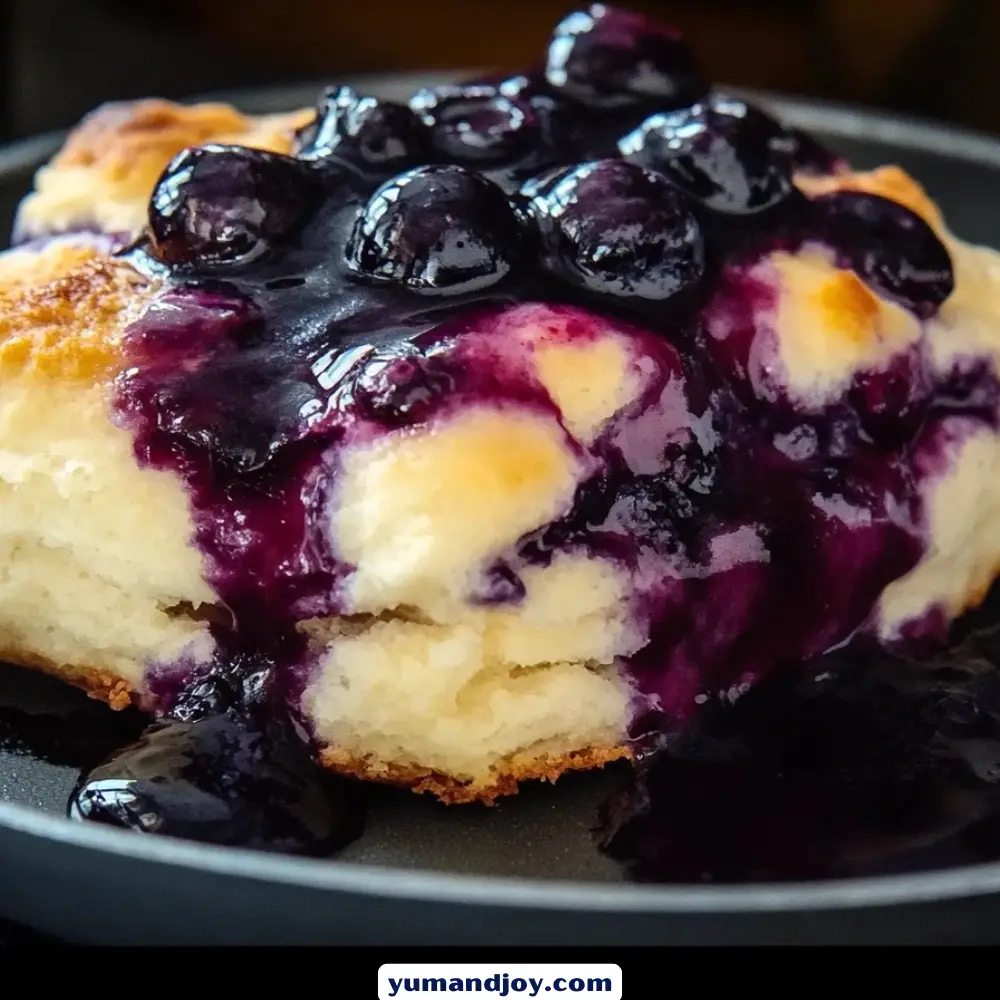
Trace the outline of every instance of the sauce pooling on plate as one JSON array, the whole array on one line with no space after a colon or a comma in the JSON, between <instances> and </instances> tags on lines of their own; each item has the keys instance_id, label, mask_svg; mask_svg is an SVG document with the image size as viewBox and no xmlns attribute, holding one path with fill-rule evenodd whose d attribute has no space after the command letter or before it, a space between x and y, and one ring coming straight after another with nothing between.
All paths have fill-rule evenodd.
<instances>
[{"instance_id":1,"label":"sauce pooling on plate","mask_svg":"<svg viewBox=\"0 0 1000 1000\"><path fill-rule=\"evenodd\" d=\"M308 743L288 716L268 704L269 668L239 660L236 668L212 673L202 683L189 687L175 704L170 717L153 722L137 739L82 776L69 801L69 818L225 845L311 856L328 856L355 840L364 829L365 814L362 788L325 771L312 756Z\"/></svg>"},{"instance_id":2,"label":"sauce pooling on plate","mask_svg":"<svg viewBox=\"0 0 1000 1000\"><path fill-rule=\"evenodd\" d=\"M679 883L706 881L726 883L813 880L927 870L1000 860L1000 625L974 633L947 652L922 663L874 650L834 654L764 682L735 703L716 702L703 715L694 731L639 763L627 786L602 807L599 836L601 850L625 864L631 877L641 881Z\"/></svg>"}]
</instances>

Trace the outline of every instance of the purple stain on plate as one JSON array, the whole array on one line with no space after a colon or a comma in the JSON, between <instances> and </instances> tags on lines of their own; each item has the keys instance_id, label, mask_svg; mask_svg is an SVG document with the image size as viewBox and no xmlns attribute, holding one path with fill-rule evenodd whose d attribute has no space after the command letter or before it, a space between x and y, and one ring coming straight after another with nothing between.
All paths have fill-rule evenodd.
<instances>
[{"instance_id":1,"label":"purple stain on plate","mask_svg":"<svg viewBox=\"0 0 1000 1000\"><path fill-rule=\"evenodd\" d=\"M673 739L668 749L641 762L624 786L603 805L596 834L602 851L623 863L634 880L665 883L802 881L932 870L1000 860L1000 645L996 626L972 634L945 651L918 662L873 649L831 654L773 676L733 704L723 699L708 699L696 724Z\"/></svg>"}]
</instances>

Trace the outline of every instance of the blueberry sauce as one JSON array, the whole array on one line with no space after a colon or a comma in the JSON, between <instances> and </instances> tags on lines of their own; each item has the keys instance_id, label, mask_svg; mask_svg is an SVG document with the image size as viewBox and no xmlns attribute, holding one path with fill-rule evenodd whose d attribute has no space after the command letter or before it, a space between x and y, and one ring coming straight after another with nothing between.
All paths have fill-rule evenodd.
<instances>
[{"instance_id":1,"label":"blueberry sauce","mask_svg":"<svg viewBox=\"0 0 1000 1000\"><path fill-rule=\"evenodd\" d=\"M665 883L797 881L900 873L1000 860L1000 627L995 626L972 634L948 650L918 662L871 648L829 654L804 667L775 673L735 702L713 698L688 733L639 763L623 788L603 805L596 835L602 851L623 863L634 880Z\"/></svg>"},{"instance_id":2,"label":"blueberry sauce","mask_svg":"<svg viewBox=\"0 0 1000 1000\"><path fill-rule=\"evenodd\" d=\"M332 549L327 530L340 450L478 403L509 404L560 416L559 408L516 355L517 332L532 322L575 344L600 335L610 322L651 371L639 398L611 419L585 451L592 470L565 515L523 537L468 598L470 603L515 604L524 598L523 569L576 549L613 560L633 580L630 607L649 640L622 668L655 711L636 712L633 736L681 728L720 692L742 693L783 666L809 660L863 632L882 589L914 567L924 553L924 516L912 455L918 429L955 415L985 420L975 384L931 385L922 347L902 352L888 367L857 372L838 397L810 409L767 389L751 368L766 347L776 290L758 275L770 252L822 244L838 264L924 322L952 290L951 261L930 227L902 206L868 195L839 192L810 200L793 185L794 173L836 173L843 164L812 140L746 103L711 91L679 36L626 11L595 5L558 25L544 71L420 92L406 105L365 97L343 86L325 93L291 156L217 145L185 151L166 168L151 199L149 231L126 257L164 286L125 336L126 369L117 381L117 419L133 433L139 462L178 474L187 487L207 577L226 613L211 628L219 651L212 669L169 664L153 679L150 706L161 719L142 741L85 778L73 796L71 815L231 843L244 839L322 854L358 832L357 814L334 798L324 818L311 819L319 779L299 744L310 739L297 708L311 669L298 623L344 612L343 584L351 570ZM269 799L294 804L274 816Z\"/></svg>"},{"instance_id":3,"label":"blueberry sauce","mask_svg":"<svg viewBox=\"0 0 1000 1000\"><path fill-rule=\"evenodd\" d=\"M18 756L27 756L55 766L86 771L98 766L121 749L139 739L149 722L146 716L134 709L115 712L93 709L97 706L87 705L85 710L73 709L66 711L28 711L22 706L4 701L0 705L0 751ZM5 671L18 669L4 665Z\"/></svg>"},{"instance_id":4,"label":"blueberry sauce","mask_svg":"<svg viewBox=\"0 0 1000 1000\"><path fill-rule=\"evenodd\" d=\"M278 657L234 655L208 669L190 670L171 688L171 677L160 677L156 690L163 713L133 738L85 769L71 795L68 808L70 819L87 820L134 830L251 849L319 857L331 855L359 837L365 826L365 802L358 784L331 775L316 762L307 737L287 709L288 690L276 691ZM280 678L287 685L287 670Z\"/></svg>"},{"instance_id":5,"label":"blueberry sauce","mask_svg":"<svg viewBox=\"0 0 1000 1000\"><path fill-rule=\"evenodd\" d=\"M147 728L140 738L85 774L70 797L69 817L187 839L252 849L319 857L329 856L356 839L364 828L364 815L359 790L354 784L326 773L312 758L307 744L294 734L266 731L220 714L189 722L161 721Z\"/></svg>"},{"instance_id":6,"label":"blueberry sauce","mask_svg":"<svg viewBox=\"0 0 1000 1000\"><path fill-rule=\"evenodd\" d=\"M85 774L72 790L69 806L70 817L215 843L310 856L327 856L354 840L363 831L365 816L362 788L329 774L312 761L307 744L292 733L282 732L273 715L259 725L233 712L235 699L228 699L229 711L220 711L218 678L214 678L213 714L209 714L205 685L193 685L184 706L179 706L174 719L153 722L136 709L108 713L91 704L58 712L28 711L14 704L0 704L0 753L28 757ZM36 678L28 677L25 685L29 690Z\"/></svg>"}]
</instances>

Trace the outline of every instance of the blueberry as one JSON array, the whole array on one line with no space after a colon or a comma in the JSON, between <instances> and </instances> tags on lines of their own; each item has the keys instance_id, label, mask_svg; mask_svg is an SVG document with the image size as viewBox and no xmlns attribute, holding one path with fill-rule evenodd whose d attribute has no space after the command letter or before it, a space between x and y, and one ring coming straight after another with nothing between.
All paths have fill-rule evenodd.
<instances>
[{"instance_id":1,"label":"blueberry","mask_svg":"<svg viewBox=\"0 0 1000 1000\"><path fill-rule=\"evenodd\" d=\"M528 102L515 96L505 96L493 87L479 86L453 86L419 91L410 101L410 107L430 129L435 147L448 159L478 165L509 161L524 155L539 141L540 131L537 116Z\"/></svg>"},{"instance_id":2,"label":"blueberry","mask_svg":"<svg viewBox=\"0 0 1000 1000\"><path fill-rule=\"evenodd\" d=\"M593 3L586 11L577 11L567 16L556 28L548 50L545 78L567 96L591 107L610 108L641 102L653 102L660 107L680 107L702 98L707 87L691 51L676 31L660 25L643 15Z\"/></svg>"},{"instance_id":3,"label":"blueberry","mask_svg":"<svg viewBox=\"0 0 1000 1000\"><path fill-rule=\"evenodd\" d=\"M523 193L529 200L541 234L543 262L548 270L575 285L603 295L661 302L698 280L704 267L704 249L699 225L683 199L662 177L619 159L587 162L524 186Z\"/></svg>"},{"instance_id":4,"label":"blueberry","mask_svg":"<svg viewBox=\"0 0 1000 1000\"><path fill-rule=\"evenodd\" d=\"M68 813L71 819L92 821L133 830L225 845L313 856L329 855L354 840L362 831L365 817L348 784L332 779L312 760L304 743L240 724L225 716L210 716L193 722L169 721L156 723L137 741L80 779L71 796Z\"/></svg>"},{"instance_id":5,"label":"blueberry","mask_svg":"<svg viewBox=\"0 0 1000 1000\"><path fill-rule=\"evenodd\" d=\"M497 85L500 93L529 103L538 120L541 139L534 158L528 158L534 175L546 168L578 161L618 156L617 143L625 124L636 122L649 112L644 105L601 111L568 99L548 82L542 73L529 73L505 78ZM521 177L522 182L530 175L526 174Z\"/></svg>"},{"instance_id":6,"label":"blueberry","mask_svg":"<svg viewBox=\"0 0 1000 1000\"><path fill-rule=\"evenodd\" d=\"M818 198L815 203L820 212L822 232L835 251L863 280L885 296L894 299L924 318L932 315L954 290L954 278L951 259L946 248L929 224L919 216L895 201L863 192L841 191Z\"/></svg>"},{"instance_id":7,"label":"blueberry","mask_svg":"<svg viewBox=\"0 0 1000 1000\"><path fill-rule=\"evenodd\" d=\"M395 347L375 351L364 359L351 384L351 395L359 410L371 419L393 427L416 422L426 417L433 406L450 395L456 382L438 358L425 356L414 344L402 344Z\"/></svg>"},{"instance_id":8,"label":"blueberry","mask_svg":"<svg viewBox=\"0 0 1000 1000\"><path fill-rule=\"evenodd\" d=\"M174 720L187 723L199 721L210 716L227 715L234 720L246 720L262 712L265 720L270 709L269 698L274 692L276 671L274 661L263 655L252 656L236 654L214 662L209 668L200 670L184 678L184 682L175 695L160 703L164 708L169 704L169 717Z\"/></svg>"},{"instance_id":9,"label":"blueberry","mask_svg":"<svg viewBox=\"0 0 1000 1000\"><path fill-rule=\"evenodd\" d=\"M519 171L519 183L549 167L581 160L618 156L617 143L623 131L634 126L649 114L649 106L642 102L629 107L613 107L609 109L597 109L574 101L549 83L543 73L524 73L513 76L493 79L489 84L505 97L528 104L538 122L538 139L531 154L525 157L526 169Z\"/></svg>"},{"instance_id":10,"label":"blueberry","mask_svg":"<svg viewBox=\"0 0 1000 1000\"><path fill-rule=\"evenodd\" d=\"M521 73L513 76L505 76L495 82L496 89L505 96L522 100L527 100L533 104L539 101L551 102L556 99L557 92L548 82L543 74L535 73Z\"/></svg>"},{"instance_id":11,"label":"blueberry","mask_svg":"<svg viewBox=\"0 0 1000 1000\"><path fill-rule=\"evenodd\" d=\"M505 77L494 84L498 92L508 98L528 103L539 118L540 124L548 139L552 128L552 120L572 117L582 122L592 122L593 112L584 106L567 100L564 93L550 84L543 72L530 72Z\"/></svg>"},{"instance_id":12,"label":"blueberry","mask_svg":"<svg viewBox=\"0 0 1000 1000\"><path fill-rule=\"evenodd\" d=\"M422 293L456 294L480 290L502 280L513 268L521 249L522 235L518 217L501 189L486 179L459 166L420 166L387 182L376 191L358 217L345 252L346 264L354 274L371 280L396 283Z\"/></svg>"},{"instance_id":13,"label":"blueberry","mask_svg":"<svg viewBox=\"0 0 1000 1000\"><path fill-rule=\"evenodd\" d=\"M212 715L224 715L238 706L237 696L230 678L222 676L218 673L210 673L192 680L179 694L171 710L171 716L179 722L193 722Z\"/></svg>"},{"instance_id":14,"label":"blueberry","mask_svg":"<svg viewBox=\"0 0 1000 1000\"><path fill-rule=\"evenodd\" d=\"M652 115L619 142L619 151L628 160L664 174L671 182L714 211L727 214L746 215L769 209L786 199L793 191L791 175L796 142L781 125L762 112L737 100L716 98L709 102L678 111Z\"/></svg>"},{"instance_id":15,"label":"blueberry","mask_svg":"<svg viewBox=\"0 0 1000 1000\"><path fill-rule=\"evenodd\" d=\"M925 417L932 395L932 388L922 354L918 347L900 353L879 369L860 373L855 377L850 393L850 402L867 434L881 446L904 446L913 439Z\"/></svg>"},{"instance_id":16,"label":"blueberry","mask_svg":"<svg viewBox=\"0 0 1000 1000\"><path fill-rule=\"evenodd\" d=\"M316 202L317 183L306 165L292 158L257 149L210 145L184 150L171 161L157 183L150 204L149 217L155 255L165 264L212 264L251 258L289 236L305 219Z\"/></svg>"},{"instance_id":17,"label":"blueberry","mask_svg":"<svg viewBox=\"0 0 1000 1000\"><path fill-rule=\"evenodd\" d=\"M296 155L305 160L319 160L333 155L367 171L393 174L428 157L430 145L428 133L415 113L404 105L360 95L350 87L343 86L326 90L320 102L316 120L297 135Z\"/></svg>"}]
</instances>

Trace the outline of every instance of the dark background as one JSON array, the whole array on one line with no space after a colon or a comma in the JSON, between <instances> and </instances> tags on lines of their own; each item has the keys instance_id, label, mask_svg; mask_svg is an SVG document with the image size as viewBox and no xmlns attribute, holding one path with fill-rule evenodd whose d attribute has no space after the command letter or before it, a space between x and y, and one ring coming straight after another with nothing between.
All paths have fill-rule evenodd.
<instances>
[{"instance_id":1,"label":"dark background","mask_svg":"<svg viewBox=\"0 0 1000 1000\"><path fill-rule=\"evenodd\" d=\"M171 0L8 0L2 4L6 55L0 138L9 138L69 125L103 100L144 96L183 97L217 89L275 82L291 82L373 71L524 65L538 60L551 25L575 5L569 0ZM879 106L1000 132L1000 0L637 0L628 6L657 13L681 28L697 48L714 79L729 83Z\"/></svg>"}]
</instances>

